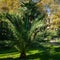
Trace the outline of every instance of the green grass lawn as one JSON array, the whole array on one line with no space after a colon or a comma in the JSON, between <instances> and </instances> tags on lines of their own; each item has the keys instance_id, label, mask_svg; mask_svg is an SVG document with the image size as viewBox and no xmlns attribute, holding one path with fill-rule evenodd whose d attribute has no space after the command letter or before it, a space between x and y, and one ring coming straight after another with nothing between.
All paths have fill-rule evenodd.
<instances>
[{"instance_id":1,"label":"green grass lawn","mask_svg":"<svg viewBox=\"0 0 60 60\"><path fill-rule=\"evenodd\" d=\"M42 49L34 49L36 50L32 49L34 50L31 49L26 53L27 57L26 56L26 60L60 60L60 47L54 46L52 47L50 48L52 49L48 48L50 49L45 49L45 47L42 51ZM0 60L20 60L18 59L20 55L18 51L15 50L15 52L12 50L8 50L10 51L6 50L1 52L0 50ZM24 60L25 60L25 59L24 58Z\"/></svg>"}]
</instances>

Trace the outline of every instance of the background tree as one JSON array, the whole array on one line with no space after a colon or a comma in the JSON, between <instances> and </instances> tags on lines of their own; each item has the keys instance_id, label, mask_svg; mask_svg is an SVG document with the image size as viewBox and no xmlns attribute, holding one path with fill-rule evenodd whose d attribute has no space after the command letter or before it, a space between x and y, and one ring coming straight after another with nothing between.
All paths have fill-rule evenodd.
<instances>
[{"instance_id":1,"label":"background tree","mask_svg":"<svg viewBox=\"0 0 60 60\"><path fill-rule=\"evenodd\" d=\"M2 0L0 3L0 11L2 12L3 11L11 13L15 13L13 12L19 13L17 12L20 6L19 0Z\"/></svg>"}]
</instances>

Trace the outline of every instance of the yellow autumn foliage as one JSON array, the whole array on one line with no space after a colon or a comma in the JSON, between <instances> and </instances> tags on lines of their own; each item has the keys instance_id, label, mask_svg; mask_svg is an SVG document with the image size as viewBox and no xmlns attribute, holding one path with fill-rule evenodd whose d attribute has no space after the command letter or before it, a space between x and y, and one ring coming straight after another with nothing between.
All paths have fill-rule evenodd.
<instances>
[{"instance_id":1,"label":"yellow autumn foliage","mask_svg":"<svg viewBox=\"0 0 60 60\"><path fill-rule=\"evenodd\" d=\"M0 3L0 11L7 11L12 13L18 9L20 7L19 0L2 0Z\"/></svg>"},{"instance_id":2,"label":"yellow autumn foliage","mask_svg":"<svg viewBox=\"0 0 60 60\"><path fill-rule=\"evenodd\" d=\"M47 5L54 3L54 0L41 0L41 2Z\"/></svg>"},{"instance_id":3,"label":"yellow autumn foliage","mask_svg":"<svg viewBox=\"0 0 60 60\"><path fill-rule=\"evenodd\" d=\"M52 22L50 28L54 29L60 27L60 18L58 16L54 15L51 17L53 17Z\"/></svg>"}]
</instances>

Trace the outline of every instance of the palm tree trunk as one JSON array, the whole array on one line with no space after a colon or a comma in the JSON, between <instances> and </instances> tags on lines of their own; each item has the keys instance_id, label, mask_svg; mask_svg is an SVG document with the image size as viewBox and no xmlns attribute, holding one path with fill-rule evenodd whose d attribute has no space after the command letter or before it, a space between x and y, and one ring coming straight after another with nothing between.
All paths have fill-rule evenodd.
<instances>
[{"instance_id":1,"label":"palm tree trunk","mask_svg":"<svg viewBox=\"0 0 60 60\"><path fill-rule=\"evenodd\" d=\"M22 51L20 55L21 60L22 59L25 59L26 57L26 52L24 51Z\"/></svg>"}]
</instances>

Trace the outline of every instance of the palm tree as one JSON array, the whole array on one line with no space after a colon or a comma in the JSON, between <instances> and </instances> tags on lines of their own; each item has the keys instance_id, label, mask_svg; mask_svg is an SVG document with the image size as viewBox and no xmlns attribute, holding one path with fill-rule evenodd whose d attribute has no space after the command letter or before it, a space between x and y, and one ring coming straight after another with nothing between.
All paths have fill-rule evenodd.
<instances>
[{"instance_id":1,"label":"palm tree","mask_svg":"<svg viewBox=\"0 0 60 60\"><path fill-rule=\"evenodd\" d=\"M37 8L34 3L29 3L31 2L27 3L24 3L23 8L23 9L26 8L23 13L22 16L13 14L14 15L12 15L8 13L5 14L5 19L7 19L3 21L5 21L11 26L9 27L13 33L12 33L15 38L11 40L14 40L14 47L16 47L20 53L21 53L20 58L25 58L26 56L26 52L27 48L31 43L32 42L33 42L36 35L40 30L41 27L44 27L44 23L43 19L45 15L43 13L41 17L41 13L37 10Z\"/></svg>"}]
</instances>

